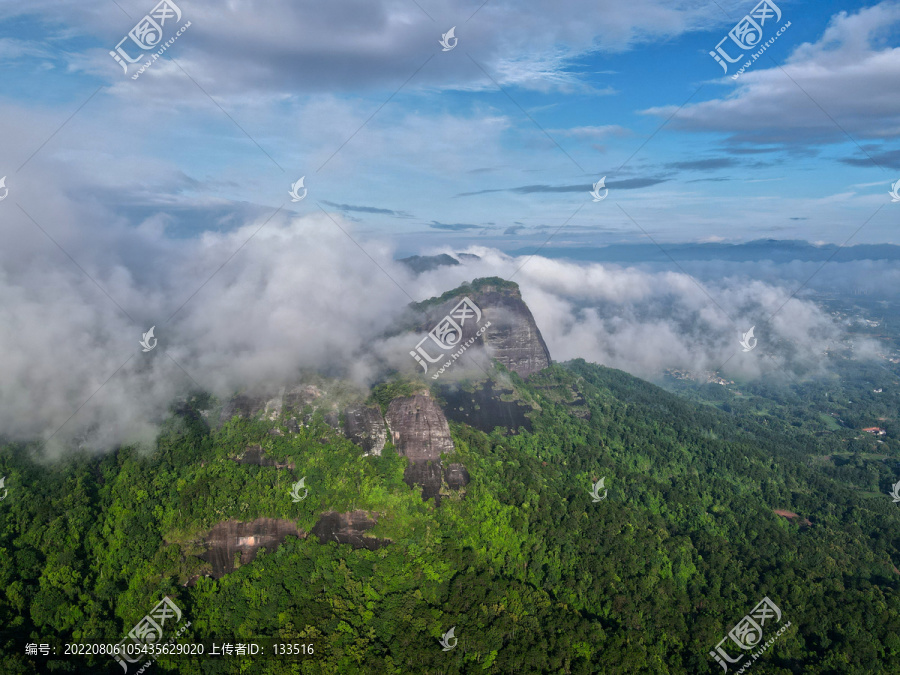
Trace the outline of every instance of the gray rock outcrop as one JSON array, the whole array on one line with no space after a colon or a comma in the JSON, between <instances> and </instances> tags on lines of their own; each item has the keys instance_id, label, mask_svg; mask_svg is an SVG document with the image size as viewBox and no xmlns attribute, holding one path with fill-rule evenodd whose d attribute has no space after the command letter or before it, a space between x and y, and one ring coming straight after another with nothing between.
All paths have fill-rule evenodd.
<instances>
[{"instance_id":1,"label":"gray rock outcrop","mask_svg":"<svg viewBox=\"0 0 900 675\"><path fill-rule=\"evenodd\" d=\"M223 423L236 416L247 419L263 419L281 424L289 433L299 433L300 429L309 423L309 415L303 413L307 406L320 410L326 424L341 432L350 440L361 447L366 455L380 455L386 443L388 432L380 410L377 406L368 406L360 402L349 405L344 410L344 424L341 426L339 409L334 401L328 400L324 392L314 385L296 385L266 392L250 394L246 393L234 396L223 405L219 423ZM276 425L269 433L278 436L284 434ZM251 451L249 463L257 463ZM273 464L261 463L267 467Z\"/></svg>"},{"instance_id":2,"label":"gray rock outcrop","mask_svg":"<svg viewBox=\"0 0 900 675\"><path fill-rule=\"evenodd\" d=\"M247 393L234 396L223 405L219 423L224 423L236 415L242 418L252 419L260 415L269 420L276 420L282 413L282 402L284 395L284 388L276 392L253 394Z\"/></svg>"},{"instance_id":3,"label":"gray rock outcrop","mask_svg":"<svg viewBox=\"0 0 900 675\"><path fill-rule=\"evenodd\" d=\"M448 487L452 490L459 490L464 489L470 480L469 474L464 465L457 463L449 463L444 470L444 476Z\"/></svg>"},{"instance_id":4,"label":"gray rock outcrop","mask_svg":"<svg viewBox=\"0 0 900 675\"><path fill-rule=\"evenodd\" d=\"M356 548L365 548L369 550L375 550L389 544L390 540L366 536L364 533L374 527L377 522L377 516L367 511L358 510L347 513L331 511L323 513L320 519L310 532L323 543L333 541L343 544L349 544Z\"/></svg>"},{"instance_id":5,"label":"gray rock outcrop","mask_svg":"<svg viewBox=\"0 0 900 675\"><path fill-rule=\"evenodd\" d=\"M349 440L361 447L366 455L376 455L380 456L387 439L387 430L379 406L367 406L359 404L349 406L345 411L344 418L344 433Z\"/></svg>"},{"instance_id":6,"label":"gray rock outcrop","mask_svg":"<svg viewBox=\"0 0 900 675\"><path fill-rule=\"evenodd\" d=\"M248 464L260 466L270 466L279 469L295 469L295 464L291 461L283 462L279 461L265 453L265 451L258 445L251 445L246 448L242 454L231 459L240 464Z\"/></svg>"},{"instance_id":7,"label":"gray rock outcrop","mask_svg":"<svg viewBox=\"0 0 900 675\"><path fill-rule=\"evenodd\" d=\"M392 436L392 440L399 454L407 457L412 461L439 460L442 452L452 452L454 448L447 421L441 409L429 395L420 393L413 396L396 398L390 402L386 415Z\"/></svg>"},{"instance_id":8,"label":"gray rock outcrop","mask_svg":"<svg viewBox=\"0 0 900 675\"><path fill-rule=\"evenodd\" d=\"M417 485L421 486L423 499L435 498L439 502L441 482L441 453L453 452L454 446L446 418L437 403L427 394L417 394L410 397L396 398L390 402L386 415L393 443L399 455L408 457L409 463L404 475L404 480L409 486Z\"/></svg>"},{"instance_id":9,"label":"gray rock outcrop","mask_svg":"<svg viewBox=\"0 0 900 675\"><path fill-rule=\"evenodd\" d=\"M216 524L205 538L205 542L209 549L199 557L210 563L212 570L211 576L217 579L235 570L235 557L240 553L239 564L246 564L252 561L260 548L265 547L270 550L275 550L289 534L303 539L307 535L299 530L293 522L287 520L270 518L260 518L250 522L226 521Z\"/></svg>"},{"instance_id":10,"label":"gray rock outcrop","mask_svg":"<svg viewBox=\"0 0 900 675\"><path fill-rule=\"evenodd\" d=\"M298 528L293 521L271 518L259 518L248 522L230 520L217 523L203 539L208 549L198 557L210 564L211 572L205 575L217 579L236 570L236 562L242 565L252 562L262 547L272 551L278 548L290 534L304 540L308 535ZM351 545L355 548L378 549L392 542L388 539L381 539L363 535L377 523L377 515L364 511L355 511L348 513L331 511L323 513L311 532L323 543L330 541ZM193 575L184 586L192 586L200 575Z\"/></svg>"},{"instance_id":11,"label":"gray rock outcrop","mask_svg":"<svg viewBox=\"0 0 900 675\"><path fill-rule=\"evenodd\" d=\"M317 387L313 385L300 385L289 388L283 393L283 406L289 411L295 413L301 412L306 405L312 405L315 401L323 396L322 391Z\"/></svg>"}]
</instances>

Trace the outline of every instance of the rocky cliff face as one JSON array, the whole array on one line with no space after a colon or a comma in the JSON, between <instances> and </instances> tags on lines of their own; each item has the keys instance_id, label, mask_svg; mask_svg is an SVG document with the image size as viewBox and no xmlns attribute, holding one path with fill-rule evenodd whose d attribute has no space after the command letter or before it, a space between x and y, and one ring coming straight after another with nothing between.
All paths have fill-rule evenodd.
<instances>
[{"instance_id":1,"label":"rocky cliff face","mask_svg":"<svg viewBox=\"0 0 900 675\"><path fill-rule=\"evenodd\" d=\"M325 391L314 385L308 384L297 384L285 387L266 389L235 395L223 405L220 418L220 423L226 422L234 416L251 419L256 418L272 421L283 421L290 432L309 420L303 414L305 407L310 406L321 411L328 423L337 427L340 409L334 400L330 399Z\"/></svg>"},{"instance_id":2,"label":"rocky cliff face","mask_svg":"<svg viewBox=\"0 0 900 675\"><path fill-rule=\"evenodd\" d=\"M485 313L493 325L485 332L485 342L489 355L497 360L509 369L524 377L548 367L551 361L549 351L529 309L520 297L513 297L500 293L477 294L473 300L478 304L485 307Z\"/></svg>"},{"instance_id":3,"label":"rocky cliff face","mask_svg":"<svg viewBox=\"0 0 900 675\"><path fill-rule=\"evenodd\" d=\"M237 395L225 403L221 411L220 423L224 423L236 415L242 418L254 418L260 415L269 420L276 420L282 413L282 402L284 395L284 388L277 391L258 393L249 393Z\"/></svg>"},{"instance_id":4,"label":"rocky cliff face","mask_svg":"<svg viewBox=\"0 0 900 675\"><path fill-rule=\"evenodd\" d=\"M292 521L269 518L260 518L250 522L227 521L216 524L204 540L209 549L199 557L209 562L212 568L211 576L217 579L234 570L236 557L240 553L239 564L246 564L252 561L260 548L265 547L271 551L278 547L289 534L303 539L307 535L300 531Z\"/></svg>"},{"instance_id":5,"label":"rocky cliff face","mask_svg":"<svg viewBox=\"0 0 900 675\"><path fill-rule=\"evenodd\" d=\"M470 478L469 474L464 465L457 463L449 463L445 469L445 480L450 490L462 490L469 482Z\"/></svg>"},{"instance_id":6,"label":"rocky cliff face","mask_svg":"<svg viewBox=\"0 0 900 675\"><path fill-rule=\"evenodd\" d=\"M304 539L308 536L290 520L268 518L260 518L250 522L226 521L216 524L203 540L208 549L199 556L211 565L211 573L207 575L217 579L236 570L236 562L242 565L252 562L261 547L273 551L283 543L289 534ZM375 515L365 511L355 511L348 513L329 511L323 513L311 532L323 543L330 541L351 545L356 548L378 549L392 542L388 539L380 539L364 535L378 522ZM193 576L186 585L192 585L199 576Z\"/></svg>"},{"instance_id":7,"label":"rocky cliff face","mask_svg":"<svg viewBox=\"0 0 900 675\"><path fill-rule=\"evenodd\" d=\"M265 453L265 451L258 445L251 445L246 448L242 454L232 459L238 463L243 464L249 464L259 466L269 466L281 469L295 469L295 464L291 461L283 462L279 461Z\"/></svg>"},{"instance_id":8,"label":"rocky cliff face","mask_svg":"<svg viewBox=\"0 0 900 675\"><path fill-rule=\"evenodd\" d=\"M345 411L344 432L348 439L362 448L367 455L376 455L380 456L387 439L387 431L380 408L376 406L367 406L356 404L348 407Z\"/></svg>"},{"instance_id":9,"label":"rocky cliff face","mask_svg":"<svg viewBox=\"0 0 900 675\"><path fill-rule=\"evenodd\" d=\"M410 397L396 398L390 402L386 415L393 443L399 455L407 457L410 461L403 478L408 485L418 485L423 488L422 499L434 498L439 501L442 476L440 456L442 452L451 453L454 448L446 418L440 408L432 398L426 394L417 394Z\"/></svg>"},{"instance_id":10,"label":"rocky cliff face","mask_svg":"<svg viewBox=\"0 0 900 675\"><path fill-rule=\"evenodd\" d=\"M331 511L323 513L320 519L310 532L323 543L333 541L343 544L349 544L356 548L378 549L388 544L390 540L364 536L365 532L375 526L377 518L374 514L359 510L347 513L342 513Z\"/></svg>"},{"instance_id":11,"label":"rocky cliff face","mask_svg":"<svg viewBox=\"0 0 900 675\"><path fill-rule=\"evenodd\" d=\"M437 385L439 397L447 403L443 408L448 420L464 423L490 434L496 427L506 428L507 433L516 433L521 427L530 432L532 428L531 419L525 415L533 411L532 407L515 400L507 401L502 398L514 394L514 390L489 380L475 385L474 392L455 385Z\"/></svg>"},{"instance_id":12,"label":"rocky cliff face","mask_svg":"<svg viewBox=\"0 0 900 675\"><path fill-rule=\"evenodd\" d=\"M317 401L323 397L323 392L317 387L313 385L298 385L285 389L283 393L283 406L286 412L297 414L301 412L306 405L315 405Z\"/></svg>"},{"instance_id":13,"label":"rocky cliff face","mask_svg":"<svg viewBox=\"0 0 900 675\"><path fill-rule=\"evenodd\" d=\"M270 433L274 435L284 435L278 425L282 425L291 433L298 433L301 427L307 425L309 415L304 416L303 412L307 405L321 411L327 424L343 432L346 437L362 448L366 455L380 455L387 440L387 430L380 409L376 406L368 406L358 402L344 407L344 426L340 422L340 407L319 388L313 385L295 385L266 392L236 395L223 405L220 420L221 425L236 415L243 418L268 420L276 423ZM274 465L256 460L256 455L248 448L246 463L254 463L265 466Z\"/></svg>"},{"instance_id":14,"label":"rocky cliff face","mask_svg":"<svg viewBox=\"0 0 900 675\"><path fill-rule=\"evenodd\" d=\"M424 336L448 316L463 330L462 339L457 342L461 345L475 337L472 347L477 350L482 343L488 355L523 377L548 367L551 361L548 349L529 309L522 299L517 284L497 278L477 279L438 298L420 303L412 309L422 312L425 317L417 327L417 331ZM443 358L429 367L429 376L459 349L442 349L431 340L426 340L422 347L434 358L443 352ZM465 306L458 310L459 303L467 296L482 315ZM488 325L482 337L478 337L478 331Z\"/></svg>"},{"instance_id":15,"label":"rocky cliff face","mask_svg":"<svg viewBox=\"0 0 900 675\"><path fill-rule=\"evenodd\" d=\"M454 448L446 418L437 403L427 394L417 394L410 397L395 398L390 402L386 415L391 432L393 442L399 454L407 457L412 461L439 460L442 452L452 452Z\"/></svg>"}]
</instances>

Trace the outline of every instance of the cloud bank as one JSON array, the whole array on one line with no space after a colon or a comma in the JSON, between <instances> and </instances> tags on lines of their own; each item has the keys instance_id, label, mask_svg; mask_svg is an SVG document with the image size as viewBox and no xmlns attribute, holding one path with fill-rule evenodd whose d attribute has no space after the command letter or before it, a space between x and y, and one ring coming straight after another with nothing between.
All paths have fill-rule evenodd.
<instances>
[{"instance_id":1,"label":"cloud bank","mask_svg":"<svg viewBox=\"0 0 900 675\"><path fill-rule=\"evenodd\" d=\"M36 214L4 206L15 234L0 254L0 420L7 439L51 439L60 446L83 440L91 447L152 440L155 427L177 396L199 388L223 397L242 389L283 384L303 369L326 371L369 384L377 375L375 354L412 374L418 367L408 358L409 338L381 339L395 328L408 303L431 297L478 276L500 276L517 280L556 361L580 357L650 378L669 367L723 372L758 378L785 366L776 345L790 345L794 365L815 365L823 348L840 337L840 329L812 302L790 298L789 288L740 276L699 284L685 274L505 255L491 248L471 248L482 259L413 276L383 241L363 239L340 214L291 215L283 212L255 219L228 233L207 232L190 240L168 238L159 218L150 218L135 229L116 223L98 226L109 214L72 208L59 198L48 200ZM760 347L750 354L739 353L739 333L756 324ZM137 343L150 326L156 326L157 348L145 353Z\"/></svg>"}]
</instances>

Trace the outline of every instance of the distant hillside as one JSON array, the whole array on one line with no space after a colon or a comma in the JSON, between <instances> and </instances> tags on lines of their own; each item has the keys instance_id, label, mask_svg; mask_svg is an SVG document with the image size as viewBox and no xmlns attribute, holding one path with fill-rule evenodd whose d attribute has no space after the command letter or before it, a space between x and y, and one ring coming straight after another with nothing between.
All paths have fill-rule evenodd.
<instances>
[{"instance_id":1,"label":"distant hillside","mask_svg":"<svg viewBox=\"0 0 900 675\"><path fill-rule=\"evenodd\" d=\"M436 269L442 266L451 266L460 265L462 260L480 260L479 256L473 254L463 253L456 254L459 259L453 257L447 254L442 254L430 256L423 256L415 255L404 258L398 259L397 262L402 263L418 274Z\"/></svg>"}]
</instances>

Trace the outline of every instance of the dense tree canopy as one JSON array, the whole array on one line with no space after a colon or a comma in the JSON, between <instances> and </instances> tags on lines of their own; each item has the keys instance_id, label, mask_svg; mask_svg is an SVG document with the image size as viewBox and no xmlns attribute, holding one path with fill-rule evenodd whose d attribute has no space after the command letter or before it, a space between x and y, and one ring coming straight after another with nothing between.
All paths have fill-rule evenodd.
<instances>
[{"instance_id":1,"label":"dense tree canopy","mask_svg":"<svg viewBox=\"0 0 900 675\"><path fill-rule=\"evenodd\" d=\"M107 455L74 455L51 464L38 460L29 446L6 445L0 457L9 495L0 505L0 655L5 673L122 672L111 658L25 656L25 645L103 639L116 643L165 595L174 599L191 623L182 641L276 638L315 643L315 655L295 660L159 658L155 672L202 673L722 673L709 653L764 596L776 603L791 626L752 667L759 673L891 673L900 661L899 510L885 493L890 469L858 460L838 469L814 460L828 453L827 440L787 420L777 424L681 398L624 373L578 361L541 372L527 381L503 372L519 401L532 407L532 429L483 431L451 422L456 451L444 460L464 463L472 479L464 495L426 503L402 481L406 462L389 444L381 457L368 457L315 413L299 432L273 436L270 422L236 418L215 430L197 412L200 399L178 408L149 456L126 447ZM218 580L202 576L201 539L217 521L287 518L309 533L322 511L356 509L382 514L371 534L392 540L375 551L293 537ZM276 459L295 462L295 470L239 464L231 460L251 443ZM376 388L372 399L382 405L410 389L400 382ZM289 498L290 485L304 475L310 496L298 504ZM444 652L437 640L453 626L459 646ZM603 477L608 497L594 503L589 489Z\"/></svg>"}]
</instances>

